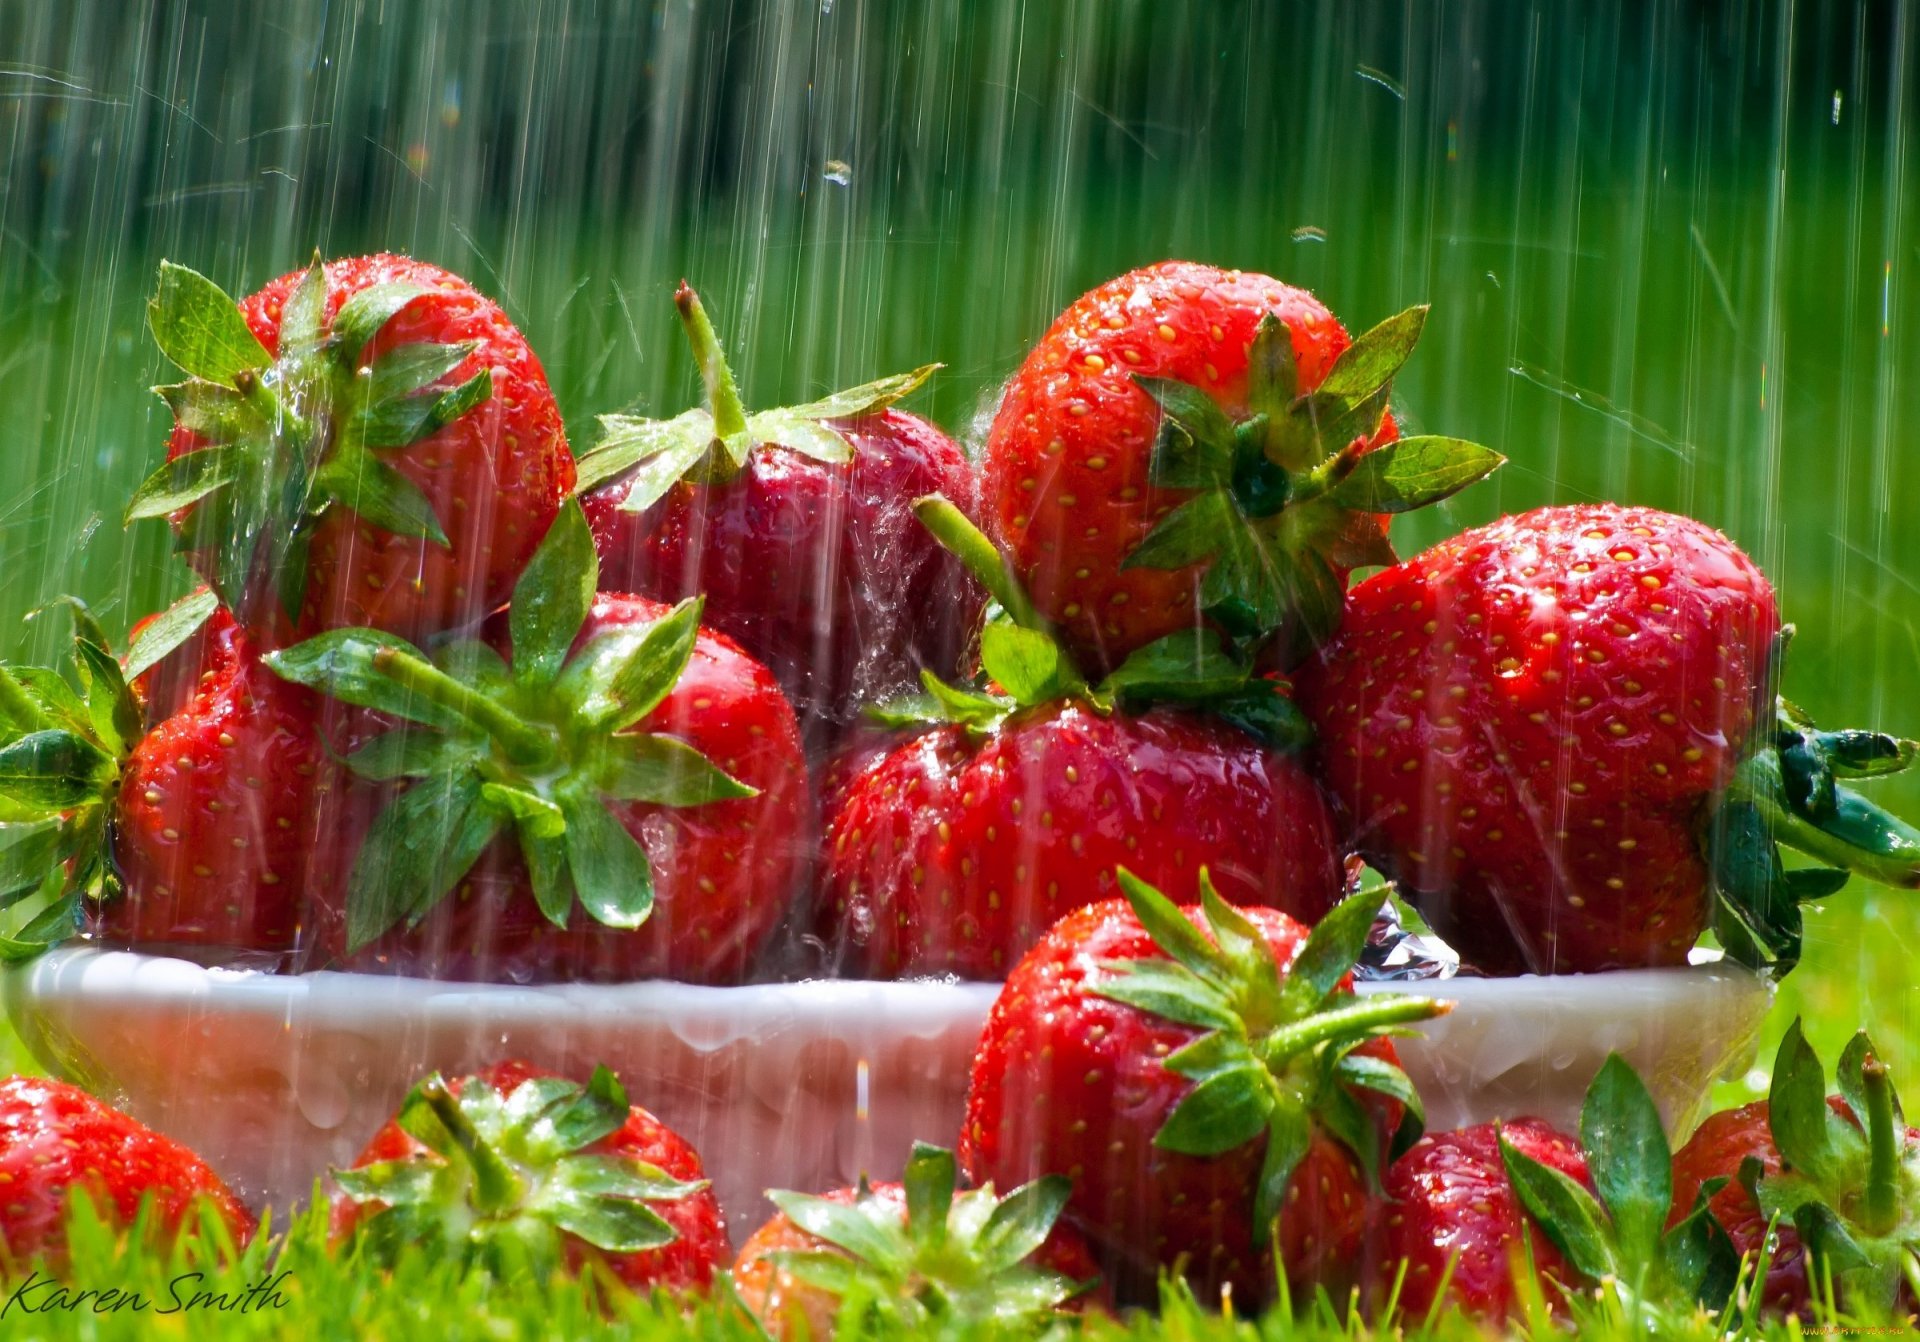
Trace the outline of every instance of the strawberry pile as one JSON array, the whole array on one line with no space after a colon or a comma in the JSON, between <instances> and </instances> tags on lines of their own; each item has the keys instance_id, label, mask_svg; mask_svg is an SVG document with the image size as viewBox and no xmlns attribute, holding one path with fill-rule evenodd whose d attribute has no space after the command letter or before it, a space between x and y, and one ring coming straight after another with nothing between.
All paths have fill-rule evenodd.
<instances>
[{"instance_id":1,"label":"strawberry pile","mask_svg":"<svg viewBox=\"0 0 1920 1342\"><path fill-rule=\"evenodd\" d=\"M449 271L384 254L309 265L236 302L186 267L162 266L149 325L183 380L158 390L174 416L164 461L133 495L127 520L164 519L199 586L115 646L87 606L66 598L73 648L60 668L0 664L0 954L20 961L68 938L258 964L464 980L729 984L822 974L1003 980L952 1148L916 1147L902 1181L781 1197L741 1271L742 1298L773 1332L822 1331L843 1303L913 1327L952 1318L1046 1321L1087 1301L1140 1302L1171 1272L1208 1297L1354 1289L1376 1309L1550 1310L1604 1280L1640 1303L1724 1300L1744 1252L1776 1308L1803 1308L1806 1264L1888 1309L1911 1293L1907 1137L1867 1044L1848 1052L1835 1105L1803 1047L1783 1059L1771 1108L1713 1119L1668 1173L1659 1116L1624 1063L1602 1070L1577 1138L1531 1120L1422 1137L1422 1108L1392 1043L1444 1002L1353 992L1353 972L1389 881L1477 974L1562 974L1680 966L1706 952L1777 977L1799 959L1802 905L1862 877L1920 887L1920 834L1851 786L1910 766L1920 746L1876 731L1822 729L1780 694L1791 632L1765 574L1725 535L1690 517L1610 502L1536 508L1398 558L1391 518L1451 498L1503 464L1487 446L1404 430L1389 402L1426 319L1414 306L1353 337L1315 296L1264 275L1171 261L1118 276L1070 305L1024 357L974 454L900 405L937 364L782 408L748 411L706 308L684 282L673 298L704 393L671 419L611 413L576 465L539 361L500 308ZM569 1271L599 1255L629 1282L707 1283L719 1232L697 1159L600 1074L583 1087L506 1063L464 1081L424 1080L342 1188L341 1234L382 1245L426 1241L500 1273Z\"/></svg>"}]
</instances>

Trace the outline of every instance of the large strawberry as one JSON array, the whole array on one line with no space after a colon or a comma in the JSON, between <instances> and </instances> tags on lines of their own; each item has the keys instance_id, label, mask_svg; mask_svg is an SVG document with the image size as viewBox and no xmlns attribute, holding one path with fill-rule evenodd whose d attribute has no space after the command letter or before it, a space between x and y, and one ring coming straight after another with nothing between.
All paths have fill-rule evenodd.
<instances>
[{"instance_id":1,"label":"large strawberry","mask_svg":"<svg viewBox=\"0 0 1920 1342\"><path fill-rule=\"evenodd\" d=\"M354 751L345 762L363 781L396 791L357 845L344 839L332 846L352 872L313 882L322 946L355 964L435 977L613 979L659 976L714 982L738 978L785 911L801 869L810 801L794 715L768 672L729 641L700 629L697 600L670 608L644 598L596 593L594 548L581 510L569 502L519 582L510 611L489 626L485 640L451 643L434 656L369 628L332 631L267 659L280 675L404 722Z\"/></svg>"},{"instance_id":2,"label":"large strawberry","mask_svg":"<svg viewBox=\"0 0 1920 1342\"><path fill-rule=\"evenodd\" d=\"M503 1279L547 1277L597 1261L634 1289L695 1289L707 1287L728 1248L722 1215L694 1148L641 1107L633 1106L612 1071L598 1067L585 1087L519 1061L505 1061L453 1082L434 1074L415 1084L393 1119L376 1134L349 1169L334 1170L333 1224L337 1236L357 1241L375 1262L422 1249L479 1266Z\"/></svg>"},{"instance_id":3,"label":"large strawberry","mask_svg":"<svg viewBox=\"0 0 1920 1342\"><path fill-rule=\"evenodd\" d=\"M1005 1328L1043 1324L1074 1308L1098 1272L1083 1239L1072 1230L1055 1224L1071 1190L1064 1177L1048 1176L998 1197L992 1186L958 1192L955 1156L942 1148L916 1142L899 1183L866 1184L815 1196L786 1191L768 1193L781 1211L747 1239L732 1274L740 1298L774 1337L829 1339L842 1309L867 1310L866 1322L898 1333L961 1326Z\"/></svg>"},{"instance_id":4,"label":"large strawberry","mask_svg":"<svg viewBox=\"0 0 1920 1342\"><path fill-rule=\"evenodd\" d=\"M139 704L95 621L78 605L71 681L43 668L0 666L0 820L18 822L0 856L0 896L9 902L44 894L47 906L7 949L23 956L71 933L89 911L101 938L116 945L194 945L279 953L293 947L300 922L302 878L316 837L313 815L338 775L315 723L317 696L268 672L245 633L225 619L208 626L192 653L202 665L199 676L162 691L185 701L143 736Z\"/></svg>"},{"instance_id":5,"label":"large strawberry","mask_svg":"<svg viewBox=\"0 0 1920 1342\"><path fill-rule=\"evenodd\" d=\"M1203 863L1233 901L1275 905L1303 918L1316 918L1337 900L1342 881L1331 816L1317 784L1276 742L1293 724L1280 689L1214 648L1212 635L1177 635L1143 650L1096 686L1079 674L983 537L943 500L918 505L931 527L963 554L1009 613L988 623L981 637L982 663L993 692L958 689L928 677L926 698L894 707L890 722L918 718L938 724L835 786L820 884L821 936L849 964L876 976L949 973L998 980L1051 923L1077 906L1119 894L1112 871L1123 864L1180 898L1191 899Z\"/></svg>"},{"instance_id":6,"label":"large strawberry","mask_svg":"<svg viewBox=\"0 0 1920 1342\"><path fill-rule=\"evenodd\" d=\"M32 1259L46 1259L57 1268L65 1259L69 1199L83 1189L109 1225L131 1226L144 1203L149 1205L147 1229L159 1246L198 1227L197 1209L208 1205L238 1243L244 1243L256 1229L253 1217L215 1173L194 1153L72 1085L47 1078L14 1075L0 1082L0 1237L9 1267L25 1268Z\"/></svg>"},{"instance_id":7,"label":"large strawberry","mask_svg":"<svg viewBox=\"0 0 1920 1342\"><path fill-rule=\"evenodd\" d=\"M951 674L983 598L962 568L917 526L909 504L922 495L939 492L971 509L976 489L972 468L957 446L930 421L891 407L927 379L931 367L843 391L806 405L746 414L712 326L692 289L682 284L675 298L706 387L706 404L665 422L605 415L602 441L580 463L580 490L602 559L602 585L670 601L704 593L708 620L772 669L792 698L810 737L825 743L865 700L911 688L921 668Z\"/></svg>"},{"instance_id":8,"label":"large strawberry","mask_svg":"<svg viewBox=\"0 0 1920 1342\"><path fill-rule=\"evenodd\" d=\"M1386 412L1392 378L1417 341L1426 309L1409 309L1353 341L1316 297L1264 275L1171 260L1125 274L1085 294L1062 313L1010 380L991 428L982 465L985 512L1041 611L1060 624L1076 656L1095 671L1112 669L1138 648L1207 619L1233 638L1256 639L1281 629L1292 648L1324 638L1337 620L1347 570L1392 561L1383 516L1440 499L1491 471L1502 459L1485 448L1441 438L1409 439L1384 452L1398 431Z\"/></svg>"},{"instance_id":9,"label":"large strawberry","mask_svg":"<svg viewBox=\"0 0 1920 1342\"><path fill-rule=\"evenodd\" d=\"M974 1180L1011 1184L1051 1173L1073 1182L1065 1220L1088 1237L1122 1301L1148 1297L1160 1269L1182 1270L1207 1296L1229 1287L1240 1304L1263 1301L1274 1289L1274 1248L1297 1288L1349 1276L1361 1249L1371 1185L1386 1161L1420 1136L1419 1104L1383 1032L1442 1012L1443 1002L1388 994L1355 999L1349 976L1379 902L1366 894L1346 900L1312 932L1277 910L1231 908L1203 877L1200 906L1182 909L1123 872L1127 899L1089 905L1061 920L1014 969L990 1013L974 1063L960 1150L963 1167Z\"/></svg>"},{"instance_id":10,"label":"large strawberry","mask_svg":"<svg viewBox=\"0 0 1920 1342\"><path fill-rule=\"evenodd\" d=\"M1851 1312L1910 1307L1920 1258L1920 1130L1907 1126L1884 1064L1864 1031L1853 1037L1837 1067L1838 1095L1826 1096L1826 1074L1796 1020L1785 1034L1776 1057L1769 1099L1712 1115L1674 1155L1672 1165L1676 1215L1705 1191L1710 1209L1740 1254L1767 1263L1761 1297L1769 1310L1809 1317L1820 1274L1830 1274L1841 1305Z\"/></svg>"},{"instance_id":11,"label":"large strawberry","mask_svg":"<svg viewBox=\"0 0 1920 1342\"><path fill-rule=\"evenodd\" d=\"M195 271L164 262L148 321L163 352L189 376L184 383L159 389L176 415L168 462L142 485L128 509L128 518L172 517L181 549L243 623L268 645L325 628L368 625L415 638L470 622L500 604L545 532L574 476L559 414L536 356L499 307L447 270L402 256L377 255L320 263L277 279L239 304Z\"/></svg>"},{"instance_id":12,"label":"large strawberry","mask_svg":"<svg viewBox=\"0 0 1920 1342\"><path fill-rule=\"evenodd\" d=\"M1790 966L1799 947L1797 900L1837 889L1846 873L1824 869L1783 873L1772 839L1894 884L1920 885L1920 836L1834 781L1905 767L1912 746L1870 733L1822 733L1771 694L1770 654L1781 631L1773 593L1761 571L1722 534L1698 522L1654 510L1602 504L1545 508L1467 532L1356 586L1337 637L1296 678L1301 703L1315 724L1322 773L1348 813L1361 852L1399 882L1435 929L1487 972L1570 972L1682 963L1709 922L1737 957Z\"/></svg>"}]
</instances>

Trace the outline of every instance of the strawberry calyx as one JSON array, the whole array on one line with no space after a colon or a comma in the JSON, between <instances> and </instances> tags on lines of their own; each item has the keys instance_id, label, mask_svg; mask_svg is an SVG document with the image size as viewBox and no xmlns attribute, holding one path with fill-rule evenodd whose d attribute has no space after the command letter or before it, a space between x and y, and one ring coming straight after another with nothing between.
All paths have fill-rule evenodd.
<instances>
[{"instance_id":1,"label":"strawberry calyx","mask_svg":"<svg viewBox=\"0 0 1920 1342\"><path fill-rule=\"evenodd\" d=\"M1839 1107L1828 1101L1826 1072L1796 1019L1784 1036L1775 1060L1768 1102L1768 1122L1782 1168L1768 1175L1756 1158L1744 1162L1740 1177L1763 1214L1791 1222L1815 1263L1829 1269L1846 1308L1893 1308L1903 1285L1920 1292L1920 1143L1911 1138L1887 1068L1865 1031L1856 1034L1841 1055L1836 1072Z\"/></svg>"},{"instance_id":2,"label":"strawberry calyx","mask_svg":"<svg viewBox=\"0 0 1920 1342\"><path fill-rule=\"evenodd\" d=\"M431 291L406 281L377 284L350 296L328 322L325 267L318 253L284 304L276 356L257 340L234 300L204 275L164 261L147 322L163 353L189 376L185 382L155 388L198 445L167 462L139 485L125 512L126 521L172 517L176 524L176 550L200 556L205 579L234 610L250 610L256 581L272 581L282 609L296 618L304 601L308 547L318 518L335 506L347 507L373 526L447 547L450 543L428 497L391 463L392 456L480 406L492 393L491 371L483 369L453 385L446 381L474 354L476 343L410 342L362 362L368 345L406 306Z\"/></svg>"},{"instance_id":3,"label":"strawberry calyx","mask_svg":"<svg viewBox=\"0 0 1920 1342\"><path fill-rule=\"evenodd\" d=\"M1307 1153L1317 1126L1349 1149L1376 1190L1382 1168L1417 1142L1425 1124L1421 1100L1404 1072L1392 1062L1355 1051L1372 1038L1406 1033L1405 1025L1447 1013L1451 1002L1386 992L1356 1000L1345 986L1379 907L1377 892L1362 892L1343 901L1314 927L1289 966L1278 965L1260 929L1217 893L1204 867L1198 877L1204 933L1159 891L1122 869L1117 874L1131 907L1157 946L1171 958L1106 961L1095 994L1204 1032L1162 1060L1166 1069L1194 1083L1152 1139L1162 1149L1200 1157L1218 1155L1265 1136L1266 1148L1254 1204L1254 1245L1266 1244L1295 1169ZM1402 1106L1402 1119L1389 1140L1353 1092L1366 1090Z\"/></svg>"},{"instance_id":4,"label":"strawberry calyx","mask_svg":"<svg viewBox=\"0 0 1920 1342\"><path fill-rule=\"evenodd\" d=\"M517 584L507 616L512 648L511 664L479 640L455 640L430 655L402 639L367 627L334 630L266 657L267 665L286 679L401 719L402 725L363 744L342 761L362 778L410 781L372 824L348 879L348 950L358 950L402 921L413 927L464 877L495 837L511 829L526 861L537 903L552 924L565 928L576 900L600 924L630 930L645 922L653 907L653 874L647 854L610 806L634 802L686 808L757 793L672 735L635 729L672 691L689 662L700 630L701 600L689 598L649 625L605 630L574 651L595 599L598 568L591 535L577 500L568 500Z\"/></svg>"},{"instance_id":5,"label":"strawberry calyx","mask_svg":"<svg viewBox=\"0 0 1920 1342\"><path fill-rule=\"evenodd\" d=\"M1160 406L1161 418L1151 456L1150 479L1155 486L1192 494L1163 517L1120 565L1124 568L1180 569L1207 562L1199 599L1207 617L1233 640L1253 645L1282 629L1293 635L1289 654L1303 654L1332 636L1342 608L1346 570L1398 562L1377 515L1409 511L1442 500L1493 472L1506 458L1480 444L1439 436L1413 436L1368 449L1383 427L1393 379L1419 339L1428 308L1418 305L1387 319L1352 341L1314 389L1302 393L1291 334L1278 316L1264 314L1249 347L1246 414L1237 420L1203 389L1176 379L1136 376L1133 381Z\"/></svg>"},{"instance_id":6,"label":"strawberry calyx","mask_svg":"<svg viewBox=\"0 0 1920 1342\"><path fill-rule=\"evenodd\" d=\"M983 686L956 686L923 669L923 693L868 707L867 716L883 725L905 728L956 722L979 736L990 733L1014 713L1062 700L1077 700L1103 716L1119 710L1137 714L1157 704L1179 704L1224 720L1273 745L1291 749L1304 747L1311 732L1280 684L1259 674L1251 661L1228 650L1216 632L1199 628L1164 637L1139 649L1099 682L1090 682L1053 625L1038 612L1004 556L958 507L937 494L915 500L914 513L942 545L956 556L992 597L979 637Z\"/></svg>"},{"instance_id":7,"label":"strawberry calyx","mask_svg":"<svg viewBox=\"0 0 1920 1342\"><path fill-rule=\"evenodd\" d=\"M544 1282L565 1265L569 1237L607 1253L637 1253L671 1244L678 1234L648 1202L677 1201L705 1189L708 1182L678 1180L643 1160L589 1149L622 1128L631 1116L626 1092L612 1072L602 1065L585 1086L557 1077L530 1077L505 1096L477 1077L454 1087L436 1072L414 1085L399 1109L397 1123L426 1149L401 1158L331 1172L333 1180L348 1199L375 1209L355 1225L355 1237L374 1260L388 1266L403 1250L424 1243L502 1278L528 1275Z\"/></svg>"},{"instance_id":8,"label":"strawberry calyx","mask_svg":"<svg viewBox=\"0 0 1920 1342\"><path fill-rule=\"evenodd\" d=\"M957 1192L957 1165L951 1150L916 1141L902 1175L905 1208L876 1195L863 1178L853 1203L782 1190L769 1190L768 1197L795 1226L829 1246L818 1250L784 1250L770 1256L776 1265L804 1283L842 1300L858 1298L890 1311L887 1322L895 1328L918 1329L952 1323L1020 1324L1042 1321L1092 1285L1027 1261L1046 1241L1071 1195L1071 1182L1062 1175L1047 1175L999 1197L991 1184Z\"/></svg>"},{"instance_id":9,"label":"strawberry calyx","mask_svg":"<svg viewBox=\"0 0 1920 1342\"><path fill-rule=\"evenodd\" d=\"M1666 1225L1672 1202L1671 1151L1657 1108L1642 1079L1620 1055L1612 1052L1590 1085L1582 1106L1580 1136L1593 1192L1565 1173L1537 1160L1500 1135L1500 1151L1509 1182L1527 1215L1587 1282L1613 1284L1631 1307L1703 1306L1719 1310L1733 1294L1740 1274L1739 1255L1707 1204L1727 1182L1723 1177L1704 1181L1688 1214L1669 1229Z\"/></svg>"},{"instance_id":10,"label":"strawberry calyx","mask_svg":"<svg viewBox=\"0 0 1920 1342\"><path fill-rule=\"evenodd\" d=\"M683 280L674 299L704 385L703 405L664 421L623 415L601 415L602 438L578 463L576 491L583 494L630 472L633 478L618 506L622 512L643 512L680 480L706 484L723 484L741 472L753 450L763 445L784 448L830 465L850 462L853 448L832 422L879 412L918 389L940 365L932 364L850 388L806 404L751 413L746 410L717 335L696 292Z\"/></svg>"}]
</instances>

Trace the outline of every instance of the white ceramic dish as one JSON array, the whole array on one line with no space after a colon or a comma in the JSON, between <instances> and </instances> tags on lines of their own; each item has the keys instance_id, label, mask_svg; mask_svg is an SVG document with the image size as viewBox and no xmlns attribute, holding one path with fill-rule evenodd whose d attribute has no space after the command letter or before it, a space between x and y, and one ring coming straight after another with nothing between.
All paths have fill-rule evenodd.
<instances>
[{"instance_id":1,"label":"white ceramic dish","mask_svg":"<svg viewBox=\"0 0 1920 1342\"><path fill-rule=\"evenodd\" d=\"M4 994L15 1027L44 1065L118 1100L146 1123L192 1144L251 1202L283 1207L305 1198L327 1166L349 1162L418 1077L433 1069L455 1074L510 1055L579 1075L603 1061L623 1076L632 1097L680 1131L700 1150L738 1241L763 1218L767 1186L814 1190L896 1174L912 1139L953 1143L960 1124L971 1053L997 989L984 984L816 982L716 990L669 983L524 987L458 984L336 973L288 977L210 969L178 959L67 948L5 973ZM1690 1128L1713 1080L1748 1061L1769 994L1754 976L1721 965L1564 978L1459 979L1408 986L1458 1003L1400 1050L1436 1129L1529 1113L1570 1126L1590 1078L1610 1051L1620 1051L1644 1074L1676 1132Z\"/></svg>"}]
</instances>

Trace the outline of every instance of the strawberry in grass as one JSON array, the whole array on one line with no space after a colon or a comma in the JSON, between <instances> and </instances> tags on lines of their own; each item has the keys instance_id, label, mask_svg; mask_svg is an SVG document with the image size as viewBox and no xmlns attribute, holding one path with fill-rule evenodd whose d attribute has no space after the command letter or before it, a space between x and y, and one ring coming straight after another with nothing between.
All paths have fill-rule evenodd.
<instances>
[{"instance_id":1,"label":"strawberry in grass","mask_svg":"<svg viewBox=\"0 0 1920 1342\"><path fill-rule=\"evenodd\" d=\"M604 415L602 442L580 462L579 490L600 551L604 586L670 601L704 594L708 620L773 670L795 705L811 741L826 745L864 702L912 687L921 668L952 673L983 599L963 568L924 533L909 510L912 500L937 491L971 509L976 489L972 468L958 447L930 421L892 407L926 380L932 367L853 388L805 405L747 414L710 322L694 291L683 283L674 296L706 388L706 405L664 422Z\"/></svg>"},{"instance_id":2,"label":"strawberry in grass","mask_svg":"<svg viewBox=\"0 0 1920 1342\"><path fill-rule=\"evenodd\" d=\"M1440 1001L1389 994L1355 998L1349 977L1379 903L1370 893L1343 902L1312 931L1276 910L1232 908L1201 877L1199 906L1182 909L1123 871L1127 899L1089 905L1058 922L1012 971L985 1025L970 1084L959 1158L971 1178L1005 1185L1055 1173L1073 1181L1065 1221L1086 1235L1121 1301L1149 1299L1160 1269L1183 1270L1205 1297L1229 1287L1239 1303L1263 1301L1274 1290L1274 1248L1295 1288L1335 1282L1357 1261L1378 1170L1420 1136L1420 1105L1384 1034L1447 1009Z\"/></svg>"},{"instance_id":3,"label":"strawberry in grass","mask_svg":"<svg viewBox=\"0 0 1920 1342\"><path fill-rule=\"evenodd\" d=\"M358 1242L367 1256L381 1264L419 1246L479 1267L504 1280L527 1276L540 1281L595 1261L635 1290L706 1288L728 1249L723 1219L696 1152L687 1142L629 1099L612 1071L597 1067L586 1087L518 1061L507 1061L453 1082L435 1074L414 1085L396 1115L370 1142L350 1169L334 1170L333 1228L338 1236Z\"/></svg>"},{"instance_id":4,"label":"strawberry in grass","mask_svg":"<svg viewBox=\"0 0 1920 1342\"><path fill-rule=\"evenodd\" d=\"M83 1189L109 1225L133 1225L143 1204L149 1206L145 1229L160 1247L197 1228L196 1211L209 1208L237 1242L244 1243L256 1229L253 1217L214 1172L196 1154L74 1086L53 1079L15 1075L0 1081L0 1179L6 1194L0 1201L0 1235L9 1267L24 1268L32 1259L46 1259L57 1268L65 1258L69 1199Z\"/></svg>"},{"instance_id":5,"label":"strawberry in grass","mask_svg":"<svg viewBox=\"0 0 1920 1342\"><path fill-rule=\"evenodd\" d=\"M932 498L915 505L931 530L963 557L1002 607L981 634L981 662L993 693L959 689L927 676L925 698L891 705L881 716L897 725L932 726L876 763L832 771L819 911L822 940L867 973L888 977L915 972L997 980L1051 923L1075 907L1118 893L1112 871L1123 864L1186 899L1204 862L1232 900L1275 904L1303 918L1317 917L1337 901L1342 882L1331 816L1317 785L1283 748L1298 724L1279 687L1218 650L1212 635L1175 635L1140 652L1097 685L1079 673L988 542L951 503Z\"/></svg>"},{"instance_id":6,"label":"strawberry in grass","mask_svg":"<svg viewBox=\"0 0 1920 1342\"><path fill-rule=\"evenodd\" d=\"M842 1308L864 1309L863 1323L892 1332L919 1332L932 1328L1038 1325L1075 1309L1098 1272L1081 1236L1056 1222L1071 1190L1066 1178L1049 1175L998 1197L992 1186L957 1192L957 1167L952 1151L916 1142L899 1183L865 1184L816 1196L776 1190L768 1194L781 1211L747 1239L732 1274L741 1301L774 1337L832 1338Z\"/></svg>"},{"instance_id":7,"label":"strawberry in grass","mask_svg":"<svg viewBox=\"0 0 1920 1342\"><path fill-rule=\"evenodd\" d=\"M1110 670L1139 648L1206 620L1234 639L1257 640L1280 630L1286 654L1324 640L1337 622L1347 570L1393 561L1383 516L1442 499L1500 465L1498 454L1454 439L1420 438L1400 442L1386 410L1392 379L1418 339L1426 309L1408 309L1353 341L1317 298L1263 275L1171 260L1122 275L1083 296L1063 312L1008 383L981 462L985 513L1042 613L1058 623L1076 658L1093 671Z\"/></svg>"},{"instance_id":8,"label":"strawberry in grass","mask_svg":"<svg viewBox=\"0 0 1920 1342\"><path fill-rule=\"evenodd\" d=\"M1689 519L1649 509L1606 504L1544 508L1464 533L1354 587L1337 637L1295 677L1301 705L1313 721L1323 775L1353 824L1357 844L1469 961L1486 972L1580 972L1681 963L1709 923L1736 958L1785 970L1799 954L1798 901L1830 893L1846 880L1845 870L1783 871L1774 841L1893 885L1920 886L1920 835L1835 781L1895 771L1913 759L1912 745L1869 732L1822 733L1770 689L1780 625L1773 592L1758 568L1720 533Z\"/></svg>"},{"instance_id":9,"label":"strawberry in grass","mask_svg":"<svg viewBox=\"0 0 1920 1342\"><path fill-rule=\"evenodd\" d=\"M538 360L500 309L452 272L402 256L377 255L336 261L283 276L237 305L214 284L190 269L164 262L148 319L157 343L189 380L159 389L176 415L168 462L138 489L127 518L171 517L180 549L258 641L269 647L325 628L366 625L415 638L468 623L498 606L544 534L574 478L560 417Z\"/></svg>"},{"instance_id":10,"label":"strawberry in grass","mask_svg":"<svg viewBox=\"0 0 1920 1342\"><path fill-rule=\"evenodd\" d=\"M1825 1071L1795 1020L1776 1054L1769 1099L1712 1115L1672 1157L1676 1210L1702 1194L1739 1253L1757 1261L1767 1253L1762 1302L1773 1312L1810 1317L1818 1277L1830 1273L1840 1306L1850 1314L1910 1308L1920 1294L1920 1130L1907 1125L1887 1070L1864 1031L1854 1037L1838 1061L1838 1095L1827 1096Z\"/></svg>"},{"instance_id":11,"label":"strawberry in grass","mask_svg":"<svg viewBox=\"0 0 1920 1342\"><path fill-rule=\"evenodd\" d=\"M568 503L519 581L511 608L480 640L451 643L432 658L398 638L368 629L335 630L267 658L280 676L403 721L348 755L345 765L363 781L395 791L359 841L332 845L352 871L312 883L322 944L351 965L445 978L633 979L652 975L714 983L738 979L786 908L801 869L802 837L811 814L794 714L767 671L724 638L701 630L697 600L674 606L595 590L596 563L588 526L577 504Z\"/></svg>"}]
</instances>

